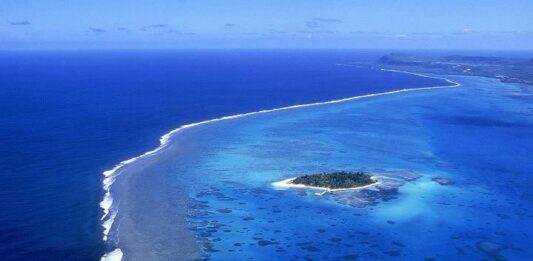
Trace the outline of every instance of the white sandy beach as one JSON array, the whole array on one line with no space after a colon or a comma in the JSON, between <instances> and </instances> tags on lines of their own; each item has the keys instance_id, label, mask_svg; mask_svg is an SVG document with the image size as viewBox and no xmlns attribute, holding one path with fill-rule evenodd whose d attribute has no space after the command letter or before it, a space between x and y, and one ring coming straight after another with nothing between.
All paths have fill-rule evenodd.
<instances>
[{"instance_id":1,"label":"white sandy beach","mask_svg":"<svg viewBox=\"0 0 533 261\"><path fill-rule=\"evenodd\" d=\"M370 177L377 182L371 184L359 187L334 189L321 187L311 186L300 184L295 184L291 182L297 177L290 178L276 182L272 183L272 186L280 188L295 188L312 189L321 190L322 192L318 194L322 194L332 192L347 191L354 190L358 190L370 188L378 185L382 183L376 178L378 177L374 176Z\"/></svg>"}]
</instances>

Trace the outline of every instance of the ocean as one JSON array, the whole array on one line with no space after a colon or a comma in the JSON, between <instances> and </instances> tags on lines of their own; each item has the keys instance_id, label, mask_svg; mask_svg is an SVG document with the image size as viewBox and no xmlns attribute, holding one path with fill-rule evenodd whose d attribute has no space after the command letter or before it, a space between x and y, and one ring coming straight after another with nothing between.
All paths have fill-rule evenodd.
<instances>
[{"instance_id":1,"label":"ocean","mask_svg":"<svg viewBox=\"0 0 533 261\"><path fill-rule=\"evenodd\" d=\"M167 190L161 194L173 199L168 205L189 205L190 212L183 214L199 246L201 256L214 260L532 260L533 253L530 247L533 219L530 213L533 196L529 188L532 183L531 169L533 94L529 86L505 84L492 78L446 76L462 85L458 87L404 92L343 102L250 116L189 129L175 136L168 149L143 166L144 170L137 172L138 184L147 184L151 173L164 173ZM287 189L272 186L275 182L300 175L334 170L363 170L374 174L381 183L373 189L322 194L317 190ZM170 247L157 248L157 258L175 257L173 238L147 226L144 235L157 244ZM136 255L130 244L139 245L136 236L121 235L118 246L123 248L125 257ZM143 214L154 223L167 222L162 216L180 217L181 212L170 215ZM180 148L193 148L194 153L185 155L179 154ZM187 198L176 195L176 191L187 190ZM151 188L130 186L140 193ZM117 196L129 194L118 188ZM129 215L140 214L133 208Z\"/></svg>"},{"instance_id":2,"label":"ocean","mask_svg":"<svg viewBox=\"0 0 533 261\"><path fill-rule=\"evenodd\" d=\"M442 85L442 80L407 74L343 66L338 63L375 60L383 53L366 51L236 50L186 51L17 51L0 53L0 165L2 169L0 177L0 254L3 260L98 260L105 252L116 248L117 241L104 242L103 235L101 202L105 192L102 186L103 172L111 169L121 161L135 157L159 146L159 137L182 125L225 116L295 105L319 102L402 89ZM188 160L182 158L184 165L195 162L193 155L203 154L194 145L190 151L182 151ZM220 138L212 136L205 143L214 144ZM157 190L161 184L153 183L153 191Z\"/></svg>"}]
</instances>

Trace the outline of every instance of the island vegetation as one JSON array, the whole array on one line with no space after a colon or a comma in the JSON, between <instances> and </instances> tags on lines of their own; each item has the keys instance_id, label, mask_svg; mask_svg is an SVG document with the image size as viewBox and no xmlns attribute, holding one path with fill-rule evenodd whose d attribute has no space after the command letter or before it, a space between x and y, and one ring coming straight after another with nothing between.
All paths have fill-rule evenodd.
<instances>
[{"instance_id":1,"label":"island vegetation","mask_svg":"<svg viewBox=\"0 0 533 261\"><path fill-rule=\"evenodd\" d=\"M354 172L340 171L327 173L326 172L315 174L305 175L292 179L290 183L308 186L324 188L331 189L344 189L361 187L373 184L378 182L372 178L372 176L365 173L361 171Z\"/></svg>"}]
</instances>

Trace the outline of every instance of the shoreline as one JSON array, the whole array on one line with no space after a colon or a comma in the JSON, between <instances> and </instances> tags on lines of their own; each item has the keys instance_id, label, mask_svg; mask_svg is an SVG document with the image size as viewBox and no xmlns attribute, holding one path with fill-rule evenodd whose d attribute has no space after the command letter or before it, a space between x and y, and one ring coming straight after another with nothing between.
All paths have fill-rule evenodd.
<instances>
[{"instance_id":1,"label":"shoreline","mask_svg":"<svg viewBox=\"0 0 533 261\"><path fill-rule=\"evenodd\" d=\"M365 189L373 187L381 184L381 182L375 177L377 176L371 176L371 178L376 182L364 186L347 188L342 188L334 189L323 187L312 186L301 184L296 184L292 183L293 180L297 178L297 177L290 178L275 182L271 183L272 186L278 188L288 188L309 189L322 190L322 192L317 194L322 195L331 192L340 192L345 191Z\"/></svg>"},{"instance_id":2,"label":"shoreline","mask_svg":"<svg viewBox=\"0 0 533 261\"><path fill-rule=\"evenodd\" d=\"M354 100L375 97L414 91L419 91L436 89L453 88L461 86L461 84L446 78L437 76L431 76L418 73L403 71L383 69L378 70L415 75L421 77L445 80L449 85L427 87L409 88L379 93L361 95L322 102L294 105L278 108L261 110L257 111L221 117L180 126L161 136L160 141L160 145L154 149L146 152L141 155L122 161L111 169L103 172L102 186L104 191L104 196L99 205L103 213L101 219L103 230L103 241L109 245L109 237L113 227L114 222L118 212L118 208L112 194L112 186L116 178L121 175L124 167L140 159L146 158L155 155L166 147L171 137L181 131L197 126L227 120L242 118L248 116L268 113L294 109L346 102ZM122 250L116 246L120 242L113 242L115 246L109 251L102 256L101 260L122 260L123 254ZM352 65L343 65L347 67ZM369 185L374 185L378 182Z\"/></svg>"}]
</instances>

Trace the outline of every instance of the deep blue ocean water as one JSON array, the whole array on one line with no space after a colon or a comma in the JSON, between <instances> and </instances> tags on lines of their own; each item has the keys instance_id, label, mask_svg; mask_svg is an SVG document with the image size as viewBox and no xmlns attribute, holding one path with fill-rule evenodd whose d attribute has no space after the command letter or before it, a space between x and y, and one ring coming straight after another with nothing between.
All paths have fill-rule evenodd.
<instances>
[{"instance_id":1,"label":"deep blue ocean water","mask_svg":"<svg viewBox=\"0 0 533 261\"><path fill-rule=\"evenodd\" d=\"M105 251L100 223L101 211L98 204L102 197L101 173L123 160L140 154L157 146L161 135L180 125L222 116L290 105L320 101L405 88L439 85L443 81L402 74L350 67L335 66L337 63L376 59L381 54L355 51L90 51L0 52L0 201L0 257L4 260L58 260L63 259L98 260Z\"/></svg>"}]
</instances>

